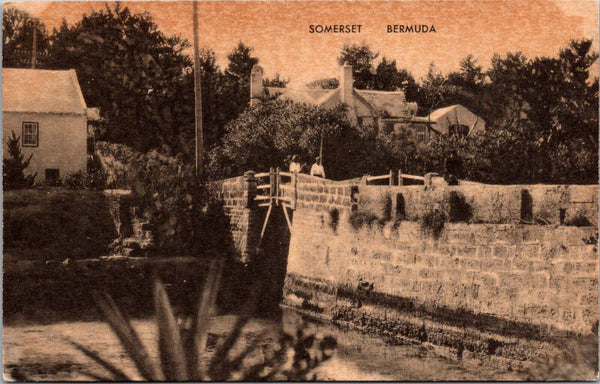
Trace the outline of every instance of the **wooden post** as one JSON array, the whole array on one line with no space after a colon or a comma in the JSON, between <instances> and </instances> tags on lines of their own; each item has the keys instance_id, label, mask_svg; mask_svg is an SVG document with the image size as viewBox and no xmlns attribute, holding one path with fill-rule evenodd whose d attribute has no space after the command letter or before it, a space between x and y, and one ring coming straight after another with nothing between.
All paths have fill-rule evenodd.
<instances>
[{"instance_id":1,"label":"wooden post","mask_svg":"<svg viewBox=\"0 0 600 384\"><path fill-rule=\"evenodd\" d=\"M194 66L194 71L195 119L195 170L196 176L200 176L203 171L203 139L202 116L201 76L200 60L199 55L199 28L197 4L197 0L193 0L193 22Z\"/></svg>"},{"instance_id":2,"label":"wooden post","mask_svg":"<svg viewBox=\"0 0 600 384\"><path fill-rule=\"evenodd\" d=\"M37 24L36 22L32 20L33 34L33 38L32 57L32 61L31 68L35 70L36 65L37 47Z\"/></svg>"},{"instance_id":3,"label":"wooden post","mask_svg":"<svg viewBox=\"0 0 600 384\"><path fill-rule=\"evenodd\" d=\"M279 205L280 188L281 180L280 169L278 166L276 169L276 178L275 185L276 183L275 198L275 204L278 205Z\"/></svg>"},{"instance_id":4,"label":"wooden post","mask_svg":"<svg viewBox=\"0 0 600 384\"><path fill-rule=\"evenodd\" d=\"M393 186L394 184L394 175L392 170L390 168L389 175L389 186Z\"/></svg>"},{"instance_id":5,"label":"wooden post","mask_svg":"<svg viewBox=\"0 0 600 384\"><path fill-rule=\"evenodd\" d=\"M402 171L399 168L398 173L398 184L399 186L403 185Z\"/></svg>"},{"instance_id":6,"label":"wooden post","mask_svg":"<svg viewBox=\"0 0 600 384\"><path fill-rule=\"evenodd\" d=\"M323 134L321 131L320 144L320 149L319 153L320 161L320 165L324 164L323 163Z\"/></svg>"},{"instance_id":7,"label":"wooden post","mask_svg":"<svg viewBox=\"0 0 600 384\"><path fill-rule=\"evenodd\" d=\"M272 167L271 166L269 173L269 178L270 186L269 190L270 202L272 204L274 196L275 196L275 169Z\"/></svg>"},{"instance_id":8,"label":"wooden post","mask_svg":"<svg viewBox=\"0 0 600 384\"><path fill-rule=\"evenodd\" d=\"M298 174L294 172L292 175L292 183L294 192L293 193L293 201L291 202L291 206L294 210L296 209L297 199L297 186Z\"/></svg>"}]
</instances>

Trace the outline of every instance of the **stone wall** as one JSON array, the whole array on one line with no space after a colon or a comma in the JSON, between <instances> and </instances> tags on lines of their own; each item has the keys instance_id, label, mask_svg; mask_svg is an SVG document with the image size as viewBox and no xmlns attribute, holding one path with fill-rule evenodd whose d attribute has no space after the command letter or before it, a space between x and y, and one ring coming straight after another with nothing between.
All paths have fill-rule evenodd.
<instances>
[{"instance_id":1,"label":"stone wall","mask_svg":"<svg viewBox=\"0 0 600 384\"><path fill-rule=\"evenodd\" d=\"M336 321L350 323L387 336L415 338L461 349L520 359L531 359L549 343L556 345L564 336L597 334L598 320L598 213L597 186L495 186L441 187L407 186L401 187L349 185L301 176L298 180L296 211L294 215L283 304ZM452 191L470 211L468 222L446 222L438 238L422 231L420 221L425 214L437 209L450 219ZM365 215L368 219L351 224L351 216Z\"/></svg>"},{"instance_id":2,"label":"stone wall","mask_svg":"<svg viewBox=\"0 0 600 384\"><path fill-rule=\"evenodd\" d=\"M240 261L247 262L255 255L260 233L261 220L254 199L256 195L256 180L253 172L248 172L243 176L223 180L212 184L213 194L218 198L222 200L224 212L229 218L230 222L230 228L235 247L240 257Z\"/></svg>"}]
</instances>

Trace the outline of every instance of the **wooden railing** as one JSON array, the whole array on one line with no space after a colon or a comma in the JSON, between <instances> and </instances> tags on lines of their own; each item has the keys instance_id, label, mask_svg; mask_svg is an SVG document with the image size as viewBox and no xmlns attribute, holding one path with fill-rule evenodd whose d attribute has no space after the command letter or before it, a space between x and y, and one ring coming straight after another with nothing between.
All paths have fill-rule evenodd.
<instances>
[{"instance_id":1,"label":"wooden railing","mask_svg":"<svg viewBox=\"0 0 600 384\"><path fill-rule=\"evenodd\" d=\"M391 169L388 174L375 176L367 175L362 178L363 182L368 185L372 182L382 180L388 180L388 185L392 186L397 185L403 185L405 179L414 180L425 183L425 176L419 176L415 175L405 174L400 171L398 171L396 175Z\"/></svg>"}]
</instances>

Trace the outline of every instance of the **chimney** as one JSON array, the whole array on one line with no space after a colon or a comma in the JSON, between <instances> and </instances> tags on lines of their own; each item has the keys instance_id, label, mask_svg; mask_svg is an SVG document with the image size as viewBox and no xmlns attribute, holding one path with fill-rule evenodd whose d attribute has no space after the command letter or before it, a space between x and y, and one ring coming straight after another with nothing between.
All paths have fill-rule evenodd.
<instances>
[{"instance_id":1,"label":"chimney","mask_svg":"<svg viewBox=\"0 0 600 384\"><path fill-rule=\"evenodd\" d=\"M254 65L251 71L250 80L250 106L254 106L261 102L261 98L262 98L264 94L263 81L263 69L258 65Z\"/></svg>"},{"instance_id":2,"label":"chimney","mask_svg":"<svg viewBox=\"0 0 600 384\"><path fill-rule=\"evenodd\" d=\"M340 87L341 89L340 96L342 103L346 103L350 107L352 107L352 103L353 99L352 95L353 93L353 71L352 67L346 61L341 68L340 81Z\"/></svg>"}]
</instances>

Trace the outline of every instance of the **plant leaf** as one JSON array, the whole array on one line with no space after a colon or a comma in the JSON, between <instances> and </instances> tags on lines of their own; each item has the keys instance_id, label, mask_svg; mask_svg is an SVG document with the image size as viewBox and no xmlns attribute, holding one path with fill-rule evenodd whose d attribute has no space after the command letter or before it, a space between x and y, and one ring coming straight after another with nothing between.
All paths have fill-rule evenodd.
<instances>
[{"instance_id":1,"label":"plant leaf","mask_svg":"<svg viewBox=\"0 0 600 384\"><path fill-rule=\"evenodd\" d=\"M101 382L105 382L118 381L113 378L114 377L109 377L101 375L96 374L88 370L84 369L80 371L80 373L93 379L96 381ZM120 381L124 381L126 380L122 380ZM132 381L134 380L130 380L128 381Z\"/></svg>"},{"instance_id":2,"label":"plant leaf","mask_svg":"<svg viewBox=\"0 0 600 384\"><path fill-rule=\"evenodd\" d=\"M208 331L210 323L210 316L215 304L219 288L222 269L222 262L215 260L210 264L208 276L199 301L197 315L193 318L191 340L191 348L188 349L188 356L190 356L190 372L193 372L193 378L200 380L202 376L201 368L199 364L200 358L205 351L208 338Z\"/></svg>"},{"instance_id":3,"label":"plant leaf","mask_svg":"<svg viewBox=\"0 0 600 384\"><path fill-rule=\"evenodd\" d=\"M157 277L154 281L154 294L155 310L159 334L159 349L162 369L166 380L171 381L184 381L189 379L185 356L178 327L166 292L164 286Z\"/></svg>"},{"instance_id":4,"label":"plant leaf","mask_svg":"<svg viewBox=\"0 0 600 384\"><path fill-rule=\"evenodd\" d=\"M209 364L209 372L212 380L218 381L220 380L214 376L218 376L227 362L227 356L229 352L233 347L241 335L242 330L255 310L259 292L261 286L257 284L252 287L249 300L245 304L241 314L237 319L232 331L228 335L223 343L218 347Z\"/></svg>"},{"instance_id":5,"label":"plant leaf","mask_svg":"<svg viewBox=\"0 0 600 384\"><path fill-rule=\"evenodd\" d=\"M110 295L94 293L94 297L97 304L104 315L111 328L117 336L131 359L132 359L143 378L150 381L165 381L164 376L159 367L150 357L140 340L139 337L129 322L123 316Z\"/></svg>"},{"instance_id":6,"label":"plant leaf","mask_svg":"<svg viewBox=\"0 0 600 384\"><path fill-rule=\"evenodd\" d=\"M68 338L67 341L80 351L88 357L96 362L105 369L113 375L110 381L131 381L132 379L128 377L125 373L113 364L105 360L96 352Z\"/></svg>"}]
</instances>

